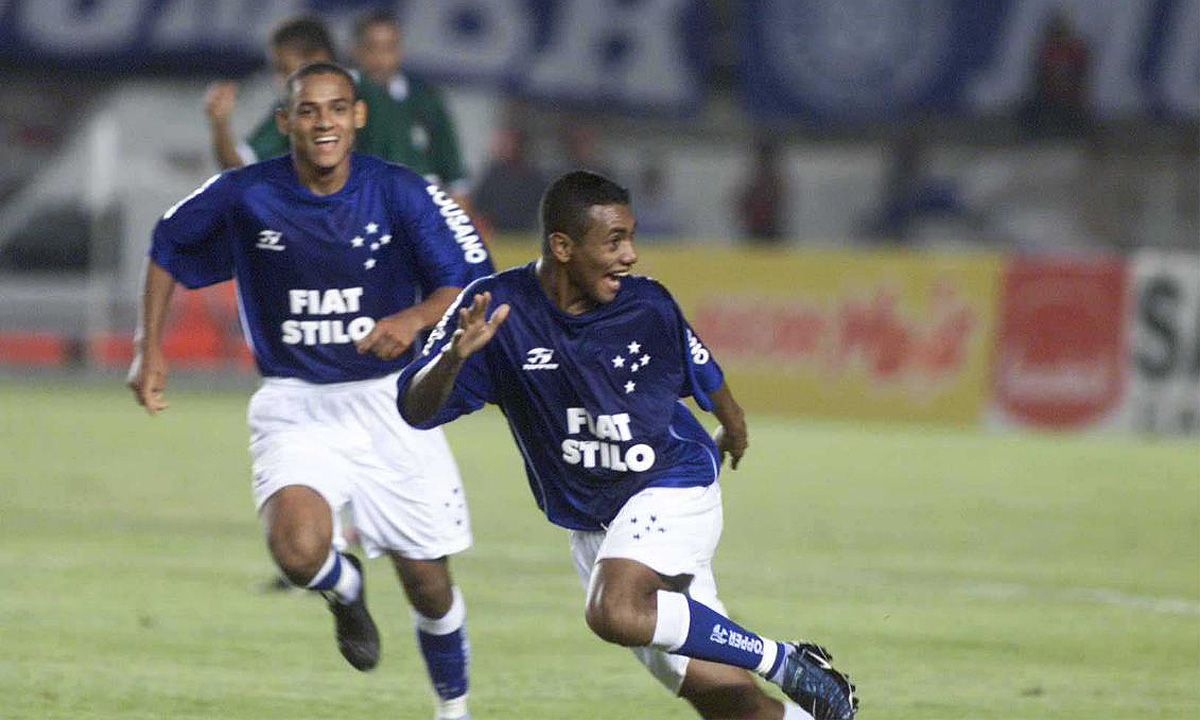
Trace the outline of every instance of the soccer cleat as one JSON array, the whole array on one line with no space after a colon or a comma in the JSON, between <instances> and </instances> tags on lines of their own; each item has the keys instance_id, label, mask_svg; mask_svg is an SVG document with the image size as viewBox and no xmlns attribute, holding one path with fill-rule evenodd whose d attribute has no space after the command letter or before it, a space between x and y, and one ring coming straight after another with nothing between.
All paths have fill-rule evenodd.
<instances>
[{"instance_id":1,"label":"soccer cleat","mask_svg":"<svg viewBox=\"0 0 1200 720\"><path fill-rule=\"evenodd\" d=\"M848 677L831 666L832 656L822 647L813 643L785 643L791 650L785 658L780 686L784 693L817 720L852 720L857 712L858 704L854 685L850 683Z\"/></svg>"},{"instance_id":2,"label":"soccer cleat","mask_svg":"<svg viewBox=\"0 0 1200 720\"><path fill-rule=\"evenodd\" d=\"M357 670L368 671L375 667L380 658L380 640L377 628L365 605L365 578L358 597L350 603L343 603L330 591L322 592L335 619L335 633L339 649L344 658ZM354 555L342 554L343 559L349 562L362 574L361 562Z\"/></svg>"}]
</instances>

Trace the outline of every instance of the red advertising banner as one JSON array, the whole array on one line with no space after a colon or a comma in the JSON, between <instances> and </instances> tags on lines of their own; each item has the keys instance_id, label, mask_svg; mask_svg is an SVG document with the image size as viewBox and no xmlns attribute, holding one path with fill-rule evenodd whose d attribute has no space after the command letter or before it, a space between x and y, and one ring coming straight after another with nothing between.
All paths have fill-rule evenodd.
<instances>
[{"instance_id":1,"label":"red advertising banner","mask_svg":"<svg viewBox=\"0 0 1200 720\"><path fill-rule=\"evenodd\" d=\"M1123 318L1126 280L1126 264L1117 258L1094 261L1037 258L1017 258L1010 263L1004 275L994 363L992 421L1000 425L1023 425L1041 428L1078 429L1111 423L1120 406L1124 385L1126 346Z\"/></svg>"}]
</instances>

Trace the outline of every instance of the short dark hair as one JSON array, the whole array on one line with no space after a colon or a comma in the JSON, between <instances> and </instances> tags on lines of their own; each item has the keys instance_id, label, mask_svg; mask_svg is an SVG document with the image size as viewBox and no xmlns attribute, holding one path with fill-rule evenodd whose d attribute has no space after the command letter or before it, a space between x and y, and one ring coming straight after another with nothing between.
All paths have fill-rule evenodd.
<instances>
[{"instance_id":1,"label":"short dark hair","mask_svg":"<svg viewBox=\"0 0 1200 720\"><path fill-rule=\"evenodd\" d=\"M586 234L590 220L588 214L591 207L598 205L630 205L630 191L602 175L589 171L577 170L565 174L553 181L541 198L540 213L542 226L543 252L549 252L549 236L558 231L577 241Z\"/></svg>"},{"instance_id":2,"label":"short dark hair","mask_svg":"<svg viewBox=\"0 0 1200 720\"><path fill-rule=\"evenodd\" d=\"M329 31L324 22L317 17L305 15L282 21L274 30L270 38L272 48L293 47L307 57L321 52L326 53L331 59L336 57L336 50Z\"/></svg>"},{"instance_id":3,"label":"short dark hair","mask_svg":"<svg viewBox=\"0 0 1200 720\"><path fill-rule=\"evenodd\" d=\"M353 25L354 39L359 42L370 27L377 25L390 25L399 29L401 25L398 14L386 8L372 8L358 15Z\"/></svg>"},{"instance_id":4,"label":"short dark hair","mask_svg":"<svg viewBox=\"0 0 1200 720\"><path fill-rule=\"evenodd\" d=\"M288 76L285 83L284 110L290 108L294 90L294 84L306 77L318 74L333 74L343 76L352 88L352 101L357 101L357 84L352 73L342 66L335 62L312 62L303 65Z\"/></svg>"}]
</instances>

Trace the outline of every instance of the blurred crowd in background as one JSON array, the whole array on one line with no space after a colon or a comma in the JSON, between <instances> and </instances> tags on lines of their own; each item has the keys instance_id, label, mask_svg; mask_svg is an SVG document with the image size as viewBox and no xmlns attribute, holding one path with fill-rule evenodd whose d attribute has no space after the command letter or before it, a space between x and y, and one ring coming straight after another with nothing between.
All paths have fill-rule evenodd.
<instances>
[{"instance_id":1,"label":"blurred crowd in background","mask_svg":"<svg viewBox=\"0 0 1200 720\"><path fill-rule=\"evenodd\" d=\"M1148 249L1195 261L1200 245L1200 0L402 0L11 0L0 5L0 348L8 335L25 333L21 352L31 355L27 334L45 331L85 338L128 332L150 230L159 215L219 169L287 150L270 126L282 74L303 59L275 42L280 25L303 15L329 30L327 55L359 70L379 91L377 117L406 130L382 152L443 183L470 211L491 243L527 241L532 255L538 197L556 174L579 167L603 172L631 189L642 246L802 253L817 250L1129 258ZM1154 267L1171 268L1179 262L1158 258Z\"/></svg>"}]
</instances>

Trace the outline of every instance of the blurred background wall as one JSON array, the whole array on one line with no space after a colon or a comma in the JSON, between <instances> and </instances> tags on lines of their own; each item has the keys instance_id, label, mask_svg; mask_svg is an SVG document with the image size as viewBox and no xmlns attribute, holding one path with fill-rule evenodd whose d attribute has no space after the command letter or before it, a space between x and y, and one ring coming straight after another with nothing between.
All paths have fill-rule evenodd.
<instances>
[{"instance_id":1,"label":"blurred background wall","mask_svg":"<svg viewBox=\"0 0 1200 720\"><path fill-rule=\"evenodd\" d=\"M348 0L10 0L0 4L0 363L4 373L118 373L126 362L149 232L159 215L217 171L202 105L208 83L228 77L242 81L233 127L244 136L273 104L277 90L267 66L266 40L276 23L303 11L321 16L348 50L354 17L370 7L392 7L404 23L404 70L441 88L455 123L473 196L493 170L518 162L542 182L575 165L605 171L633 190L645 272L667 281L753 410L1010 427L1200 432L1200 165L1200 0L482 0L379 2ZM254 370L239 336L234 289L221 287L176 296L175 368L214 378L248 378ZM502 267L532 258L534 231L491 220L479 195L478 215Z\"/></svg>"}]
</instances>

